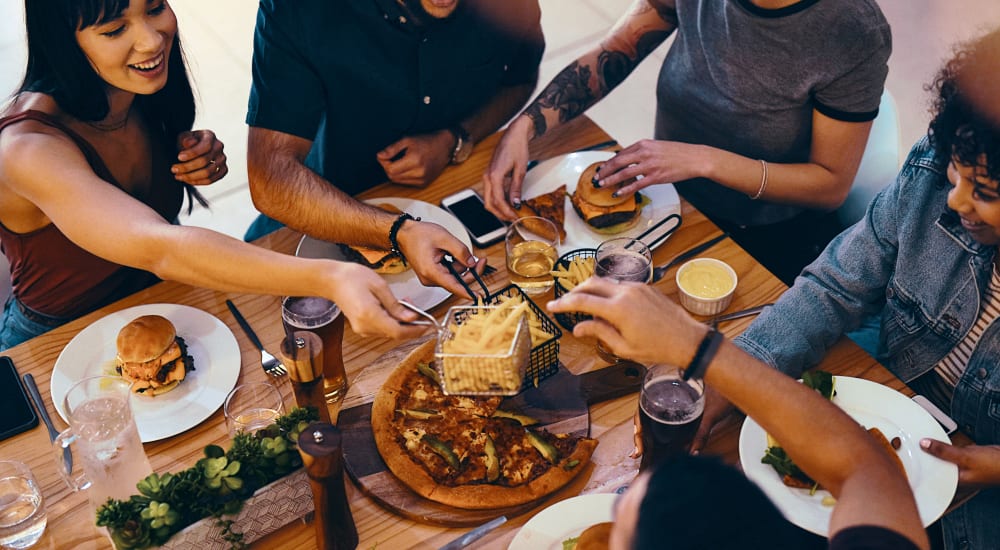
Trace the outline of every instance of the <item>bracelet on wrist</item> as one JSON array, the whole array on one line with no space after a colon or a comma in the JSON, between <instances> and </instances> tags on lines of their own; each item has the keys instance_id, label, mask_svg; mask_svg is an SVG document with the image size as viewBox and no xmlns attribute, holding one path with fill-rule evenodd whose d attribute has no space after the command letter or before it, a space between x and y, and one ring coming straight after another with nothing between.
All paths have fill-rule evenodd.
<instances>
[{"instance_id":1,"label":"bracelet on wrist","mask_svg":"<svg viewBox=\"0 0 1000 550\"><path fill-rule=\"evenodd\" d=\"M717 352L719 347L724 339L724 337L716 328L709 328L699 345L690 363L684 371L682 378L686 381L692 378L703 378L704 374Z\"/></svg>"},{"instance_id":2,"label":"bracelet on wrist","mask_svg":"<svg viewBox=\"0 0 1000 550\"><path fill-rule=\"evenodd\" d=\"M389 239L391 247L391 252L397 254L404 263L407 263L406 258L401 249L398 242L398 233L402 226L407 221L421 221L421 217L416 217L404 212L397 217L391 226L389 233Z\"/></svg>"}]
</instances>

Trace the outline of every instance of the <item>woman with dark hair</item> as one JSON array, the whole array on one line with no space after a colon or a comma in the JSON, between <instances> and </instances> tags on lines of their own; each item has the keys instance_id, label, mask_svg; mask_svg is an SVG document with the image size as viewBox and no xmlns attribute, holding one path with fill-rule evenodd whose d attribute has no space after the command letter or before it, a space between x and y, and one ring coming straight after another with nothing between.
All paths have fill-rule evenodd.
<instances>
[{"instance_id":1,"label":"woman with dark hair","mask_svg":"<svg viewBox=\"0 0 1000 550\"><path fill-rule=\"evenodd\" d=\"M761 360L795 378L819 362L834 343L870 316L877 315L880 322L876 358L902 380L945 410L978 445L959 448L943 442L925 440L920 443L927 452L958 465L960 484L981 489L977 496L942 519L946 548L1000 549L1000 360L1000 268L997 261L1000 242L1000 124L996 70L1000 63L1000 29L960 47L939 73L931 88L935 94L928 136L914 146L895 183L876 196L861 221L837 237L774 306L766 309L734 343ZM706 434L725 407L724 400L708 395L701 433Z\"/></svg>"},{"instance_id":2,"label":"woman with dark hair","mask_svg":"<svg viewBox=\"0 0 1000 550\"><path fill-rule=\"evenodd\" d=\"M12 295L4 308L0 350L10 347L154 283L161 278L233 292L324 296L339 303L356 332L394 336L414 335L420 330L400 324L414 315L399 305L382 279L369 270L347 263L300 259L265 250L208 230L173 224L185 198L203 201L193 186L211 184L228 173L223 145L209 130L193 130L194 101L179 42L175 17L166 0L25 0L29 58L25 80L17 93L0 111L0 243L11 265Z\"/></svg>"},{"instance_id":3,"label":"woman with dark hair","mask_svg":"<svg viewBox=\"0 0 1000 550\"><path fill-rule=\"evenodd\" d=\"M743 409L780 443L797 465L838 499L829 523L829 549L904 550L927 549L929 545L909 484L885 451L860 425L828 399L752 357L691 316L652 286L592 278L549 306L553 312L577 311L600 316L600 320L585 321L574 328L574 336L600 338L615 354L649 364L686 365L710 387ZM814 546L815 538L790 524L756 486L739 473L711 458L682 457L663 461L637 477L615 507L615 519L609 546L612 550L697 549L727 550L803 549Z\"/></svg>"}]
</instances>

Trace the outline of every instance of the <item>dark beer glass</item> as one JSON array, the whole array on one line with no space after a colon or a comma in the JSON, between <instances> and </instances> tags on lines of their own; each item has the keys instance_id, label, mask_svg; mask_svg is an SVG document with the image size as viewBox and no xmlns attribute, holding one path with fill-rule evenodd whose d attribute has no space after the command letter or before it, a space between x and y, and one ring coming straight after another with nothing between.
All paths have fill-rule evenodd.
<instances>
[{"instance_id":1,"label":"dark beer glass","mask_svg":"<svg viewBox=\"0 0 1000 550\"><path fill-rule=\"evenodd\" d=\"M665 365L656 365L648 368L640 395L639 406L639 414L642 431L643 452L639 470L645 470L666 458L687 453L701 421L704 407L704 386L701 380L683 380L681 368Z\"/></svg>"},{"instance_id":2,"label":"dark beer glass","mask_svg":"<svg viewBox=\"0 0 1000 550\"><path fill-rule=\"evenodd\" d=\"M302 330L314 333L319 336L323 343L323 365L324 395L327 403L333 403L343 398L347 388L347 379L342 352L342 342L345 318L338 306L325 298L317 297L287 297L282 302L282 320L287 334Z\"/></svg>"},{"instance_id":3,"label":"dark beer glass","mask_svg":"<svg viewBox=\"0 0 1000 550\"><path fill-rule=\"evenodd\" d=\"M594 276L618 281L629 282L649 283L652 276L652 263L651 250L642 241L626 237L620 237L603 241L599 246L596 251ZM620 359L609 350L599 339L596 345L596 351L599 357L610 363L617 363Z\"/></svg>"}]
</instances>

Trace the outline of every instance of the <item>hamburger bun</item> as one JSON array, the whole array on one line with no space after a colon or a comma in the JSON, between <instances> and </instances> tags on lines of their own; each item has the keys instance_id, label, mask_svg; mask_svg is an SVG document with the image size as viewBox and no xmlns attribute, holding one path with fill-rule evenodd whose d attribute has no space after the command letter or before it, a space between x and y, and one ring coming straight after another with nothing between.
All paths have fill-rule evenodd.
<instances>
[{"instance_id":1,"label":"hamburger bun","mask_svg":"<svg viewBox=\"0 0 1000 550\"><path fill-rule=\"evenodd\" d=\"M578 539L574 550L607 550L609 547L610 534L613 526L613 522L604 522L592 526L583 531Z\"/></svg>"},{"instance_id":2,"label":"hamburger bun","mask_svg":"<svg viewBox=\"0 0 1000 550\"><path fill-rule=\"evenodd\" d=\"M183 339L177 336L175 326L167 319L158 315L145 315L137 318L127 324L119 331L116 341L117 352L116 361L116 370L124 378L132 383L132 391L146 395L158 395L174 389L186 376L187 371L194 369L192 359L187 353L187 349Z\"/></svg>"},{"instance_id":3,"label":"hamburger bun","mask_svg":"<svg viewBox=\"0 0 1000 550\"><path fill-rule=\"evenodd\" d=\"M639 222L641 209L645 203L643 196L638 193L632 193L615 197L611 196L621 188L633 182L634 178L613 186L598 188L593 186L592 179L597 172L597 168L601 163L590 164L583 172L571 197L571 203L579 216L594 231L604 234L617 234L632 228Z\"/></svg>"},{"instance_id":4,"label":"hamburger bun","mask_svg":"<svg viewBox=\"0 0 1000 550\"><path fill-rule=\"evenodd\" d=\"M590 165L586 168L579 178L575 193L580 194L584 200L596 206L605 207L612 207L633 199L634 194L627 195L616 197L612 196L616 191L633 182L634 178L612 186L602 187L595 187L592 182L597 173L597 168L604 162L598 162Z\"/></svg>"}]
</instances>

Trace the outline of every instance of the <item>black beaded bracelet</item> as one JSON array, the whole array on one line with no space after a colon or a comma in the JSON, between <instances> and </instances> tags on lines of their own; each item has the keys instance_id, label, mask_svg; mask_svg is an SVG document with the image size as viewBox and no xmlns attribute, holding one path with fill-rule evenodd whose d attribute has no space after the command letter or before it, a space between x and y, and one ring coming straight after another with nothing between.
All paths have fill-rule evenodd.
<instances>
[{"instance_id":1,"label":"black beaded bracelet","mask_svg":"<svg viewBox=\"0 0 1000 550\"><path fill-rule=\"evenodd\" d=\"M691 378L702 378L709 364L713 359L724 338L723 334L714 328L710 328L700 343L693 358L683 374L683 380L687 381Z\"/></svg>"},{"instance_id":2,"label":"black beaded bracelet","mask_svg":"<svg viewBox=\"0 0 1000 550\"><path fill-rule=\"evenodd\" d=\"M397 254L404 263L407 263L405 256L401 250L397 241L398 233L404 222L410 220L418 222L422 219L404 212L397 217L390 228L389 234L389 238L391 246L391 252Z\"/></svg>"}]
</instances>

